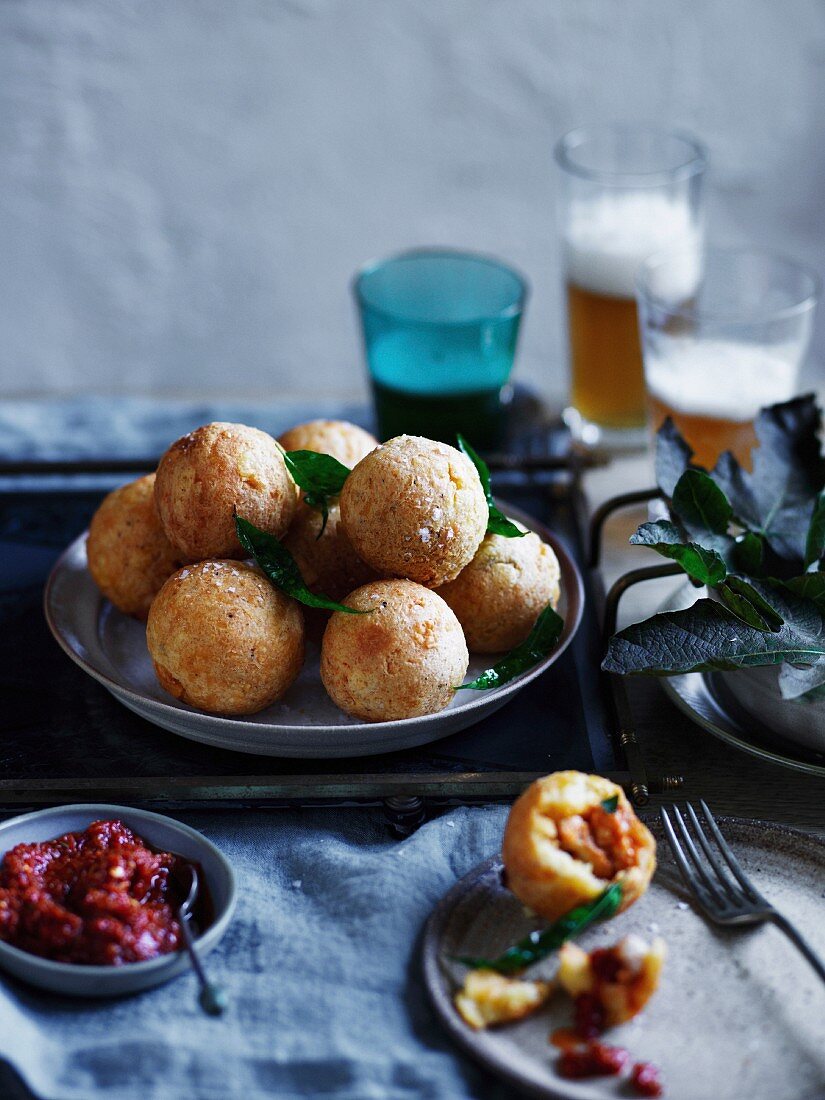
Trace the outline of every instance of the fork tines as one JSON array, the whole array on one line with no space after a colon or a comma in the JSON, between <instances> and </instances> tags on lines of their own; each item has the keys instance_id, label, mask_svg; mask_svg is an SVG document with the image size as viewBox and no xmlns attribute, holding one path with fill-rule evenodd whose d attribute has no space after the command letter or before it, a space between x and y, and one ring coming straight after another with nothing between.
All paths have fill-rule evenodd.
<instances>
[{"instance_id":1,"label":"fork tines","mask_svg":"<svg viewBox=\"0 0 825 1100\"><path fill-rule=\"evenodd\" d=\"M678 868L686 884L702 907L710 916L729 919L739 915L751 914L770 907L745 874L704 801L699 801L706 828L702 824L695 808L689 802L685 807L687 819L677 806L663 807L660 812L665 832Z\"/></svg>"}]
</instances>

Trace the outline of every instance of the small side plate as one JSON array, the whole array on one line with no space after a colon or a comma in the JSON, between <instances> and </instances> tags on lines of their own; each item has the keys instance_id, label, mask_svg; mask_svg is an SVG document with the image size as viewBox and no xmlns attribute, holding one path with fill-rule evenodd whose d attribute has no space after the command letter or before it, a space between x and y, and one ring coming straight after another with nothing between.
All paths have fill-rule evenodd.
<instances>
[{"instance_id":1,"label":"small side plate","mask_svg":"<svg viewBox=\"0 0 825 1100\"><path fill-rule=\"evenodd\" d=\"M204 836L190 827L169 817L148 811L109 804L81 804L54 807L15 817L0 823L0 858L16 844L48 841L69 832L85 830L95 820L120 820L153 847L181 855L201 866L214 911L214 920L196 941L201 957L215 948L228 928L236 905L237 888L232 868L222 853ZM118 996L138 992L166 982L190 969L189 958L185 950L118 967L63 963L45 959L0 941L0 967L26 982L57 993L88 997Z\"/></svg>"},{"instance_id":2,"label":"small side plate","mask_svg":"<svg viewBox=\"0 0 825 1100\"><path fill-rule=\"evenodd\" d=\"M580 941L586 949L609 944L633 931L649 941L654 934L665 938L668 953L659 990L640 1017L607 1033L604 1040L628 1048L634 1060L652 1061L661 1068L667 1100L743 1100L806 1100L825 1095L825 1058L822 1041L822 987L814 971L775 927L739 930L713 928L688 905L657 820L646 821L659 842L660 867L648 892L625 913L584 933ZM478 865L448 892L428 919L422 943L423 977L433 1006L446 1030L463 1051L525 1093L553 1100L616 1100L633 1095L622 1081L612 1078L570 1081L555 1073L558 1051L547 1042L552 1030L572 1023L572 1001L560 992L541 1011L519 1022L495 1029L473 1031L454 1009L453 996L466 971L454 958L464 955L495 955L542 923L530 920L517 900L502 886L498 857ZM722 818L722 829L746 870L769 899L793 920L820 953L825 952L825 925L821 918L821 885L825 871L825 843L804 833L764 823ZM556 961L551 957L529 971L530 977L553 977Z\"/></svg>"}]
</instances>

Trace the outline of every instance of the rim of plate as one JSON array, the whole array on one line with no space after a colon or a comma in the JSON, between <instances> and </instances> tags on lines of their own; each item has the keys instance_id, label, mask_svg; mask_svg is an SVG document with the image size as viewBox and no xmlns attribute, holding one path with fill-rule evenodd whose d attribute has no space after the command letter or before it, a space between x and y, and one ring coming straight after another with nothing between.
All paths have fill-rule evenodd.
<instances>
[{"instance_id":1,"label":"rim of plate","mask_svg":"<svg viewBox=\"0 0 825 1100\"><path fill-rule=\"evenodd\" d=\"M140 808L107 803L73 803L64 805L53 806L4 819L0 823L0 860L8 849L2 849L2 833L7 826L20 824L35 819L45 819L70 813L94 812L89 823L111 815L123 820L127 817L159 822L189 838L197 845L208 850L213 858L220 864L229 886L227 901L221 913L217 915L210 925L195 938L195 945L221 938L233 916L237 902L237 880L229 861L216 845L196 829L166 815ZM56 961L32 953L0 941L0 956L5 954L35 968L57 974L86 975L91 980L106 977L111 980L112 975L150 974L168 967L182 956L184 949L116 967L96 964L89 965Z\"/></svg>"},{"instance_id":2,"label":"rim of plate","mask_svg":"<svg viewBox=\"0 0 825 1100\"><path fill-rule=\"evenodd\" d=\"M565 605L564 625L558 645L541 661L500 688L475 693L479 696L453 708L429 714L380 722L359 722L343 724L316 724L301 726L283 722L252 722L240 717L227 717L180 704L176 705L137 692L101 670L76 650L58 622L52 609L52 593L68 559L86 539L89 530L84 531L63 550L51 570L44 589L43 608L46 621L52 634L65 653L83 670L109 690L142 706L148 705L167 715L191 714L226 732L252 729L307 730L320 734L368 733L388 726L405 730L432 723L451 715L485 709L494 701L502 701L515 694L540 675L564 653L577 633L583 616L585 599L584 584L580 570L563 541L542 523L523 511L497 498L496 503L500 510L540 536L554 551L559 562L561 579L561 595Z\"/></svg>"},{"instance_id":3,"label":"rim of plate","mask_svg":"<svg viewBox=\"0 0 825 1100\"><path fill-rule=\"evenodd\" d=\"M460 1019L455 1011L440 964L441 940L446 922L458 899L491 869L501 864L501 855L497 853L473 867L452 886L436 903L425 923L420 943L420 966L429 1002L439 1022L463 1053L493 1072L502 1080L516 1086L529 1095L549 1100L583 1100L586 1094L580 1091L576 1095L564 1090L563 1080L559 1078L558 1090L539 1083L495 1048L488 1048L481 1037L485 1034L471 1031ZM716 819L720 825L747 831L758 836L765 831L777 832L790 837L825 860L825 839L791 826L758 819L748 819L718 814ZM659 814L646 813L639 816L648 826L655 828L659 821ZM590 1092L593 1099L606 1100L607 1092Z\"/></svg>"}]
</instances>

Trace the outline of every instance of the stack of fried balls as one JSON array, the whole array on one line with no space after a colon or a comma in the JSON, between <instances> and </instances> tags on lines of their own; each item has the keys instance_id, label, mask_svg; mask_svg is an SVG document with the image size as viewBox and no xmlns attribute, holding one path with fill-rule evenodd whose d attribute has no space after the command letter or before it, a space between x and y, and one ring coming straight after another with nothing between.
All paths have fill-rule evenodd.
<instances>
[{"instance_id":1,"label":"stack of fried balls","mask_svg":"<svg viewBox=\"0 0 825 1100\"><path fill-rule=\"evenodd\" d=\"M434 713L446 707L467 671L470 652L502 653L525 639L543 607L559 599L559 566L553 550L533 532L514 540L487 533L488 505L474 464L456 448L424 438L403 435L382 444L364 430L345 421L317 420L294 427L276 440L262 431L240 424L212 422L175 441L162 457L156 472L109 493L92 520L87 543L88 569L103 594L119 611L146 621L148 649L160 684L170 695L202 711L229 716L253 714L280 700L298 676L305 656L305 608L273 585L247 557L235 534L236 514L280 540L296 561L308 589L368 614L324 613L320 677L332 701L347 714L364 721L389 721ZM284 462L283 452L297 449L331 455L352 470L322 529L322 514L304 501Z\"/></svg>"}]
</instances>

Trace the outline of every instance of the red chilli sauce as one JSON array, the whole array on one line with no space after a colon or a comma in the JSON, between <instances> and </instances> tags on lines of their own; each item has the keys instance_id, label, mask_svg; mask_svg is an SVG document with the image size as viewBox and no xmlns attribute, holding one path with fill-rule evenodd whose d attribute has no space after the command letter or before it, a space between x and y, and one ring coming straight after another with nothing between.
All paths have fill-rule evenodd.
<instances>
[{"instance_id":1,"label":"red chilli sauce","mask_svg":"<svg viewBox=\"0 0 825 1100\"><path fill-rule=\"evenodd\" d=\"M183 944L176 915L183 898L176 876L186 863L181 856L152 849L120 821L94 821L85 831L70 833L50 841L18 845L6 853L0 865L0 941L53 961L86 965L118 966L174 952Z\"/></svg>"}]
</instances>

